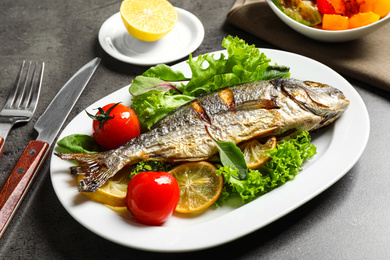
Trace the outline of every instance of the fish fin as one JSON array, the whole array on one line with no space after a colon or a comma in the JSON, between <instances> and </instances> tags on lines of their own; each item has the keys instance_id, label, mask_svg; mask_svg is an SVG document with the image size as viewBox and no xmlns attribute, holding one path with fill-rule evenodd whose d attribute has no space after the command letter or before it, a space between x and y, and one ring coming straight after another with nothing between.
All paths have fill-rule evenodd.
<instances>
[{"instance_id":1,"label":"fish fin","mask_svg":"<svg viewBox=\"0 0 390 260\"><path fill-rule=\"evenodd\" d=\"M93 192L100 188L107 180L115 175L124 165L123 163L120 163L117 157L108 157L106 153L101 153L54 153L59 157L64 160L75 160L78 164L78 166L71 167L71 173L75 175L81 174L87 176L79 182L79 188L78 186L80 192Z\"/></svg>"},{"instance_id":2,"label":"fish fin","mask_svg":"<svg viewBox=\"0 0 390 260\"><path fill-rule=\"evenodd\" d=\"M80 192L91 192L95 191L100 188L103 184L107 182L108 179L115 175L115 174L118 170L112 167L108 167L105 165L100 165L100 167L98 167L98 171L94 174L87 176L81 180L80 180L78 188Z\"/></svg>"}]
</instances>

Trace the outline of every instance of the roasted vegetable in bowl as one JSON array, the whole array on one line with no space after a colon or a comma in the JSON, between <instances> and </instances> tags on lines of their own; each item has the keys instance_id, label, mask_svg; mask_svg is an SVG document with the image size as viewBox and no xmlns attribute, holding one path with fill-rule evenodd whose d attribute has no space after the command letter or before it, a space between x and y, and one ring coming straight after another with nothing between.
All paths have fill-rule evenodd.
<instances>
[{"instance_id":1,"label":"roasted vegetable in bowl","mask_svg":"<svg viewBox=\"0 0 390 260\"><path fill-rule=\"evenodd\" d=\"M287 15L299 23L321 29L330 30L347 30L362 27L376 22L387 15L390 11L390 1L386 0L273 0L276 6Z\"/></svg>"},{"instance_id":2,"label":"roasted vegetable in bowl","mask_svg":"<svg viewBox=\"0 0 390 260\"><path fill-rule=\"evenodd\" d=\"M314 26L320 24L322 21L322 16L317 7L316 0L274 0L274 2L282 11L293 19L303 24L310 26Z\"/></svg>"}]
</instances>

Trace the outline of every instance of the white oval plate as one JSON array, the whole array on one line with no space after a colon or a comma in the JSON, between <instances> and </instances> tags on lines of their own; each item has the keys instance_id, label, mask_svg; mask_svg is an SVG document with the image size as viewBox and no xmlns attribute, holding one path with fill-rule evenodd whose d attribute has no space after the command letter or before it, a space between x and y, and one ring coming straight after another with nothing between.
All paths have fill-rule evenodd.
<instances>
[{"instance_id":1,"label":"white oval plate","mask_svg":"<svg viewBox=\"0 0 390 260\"><path fill-rule=\"evenodd\" d=\"M150 66L162 63L169 63L178 60L187 56L198 48L204 39L204 28L201 22L196 16L189 12L180 8L175 7L178 13L178 21L173 30L160 40L153 42L147 42L139 40L130 35L126 29L123 23L119 12L112 16L103 23L99 31L98 39L103 49L111 56L121 61L132 64Z\"/></svg>"},{"instance_id":2,"label":"white oval plate","mask_svg":"<svg viewBox=\"0 0 390 260\"><path fill-rule=\"evenodd\" d=\"M319 194L337 181L351 169L363 152L369 137L369 119L367 110L361 98L354 88L340 75L328 67L309 58L286 52L268 49L261 49L272 62L282 65L291 66L291 77L306 80L318 81L332 85L342 90L351 103L347 111L333 124L313 135L313 142L317 147L318 154L311 160L304 165L304 169L299 173L295 179L245 205L233 201L219 208L210 208L201 215L194 217L183 217L176 214L161 226L145 226L119 216L104 205L90 201L77 191L77 179L70 174L69 167L74 166L73 162L60 160L57 156L51 156L51 178L54 189L61 203L73 218L89 230L108 240L124 246L150 251L169 252L176 252L197 250L217 246L239 238L261 228L287 214ZM60 139L68 135L77 133L86 134L92 134L90 119L84 111L73 119L60 135ZM86 109L90 111L94 108L101 107L108 103L121 101L125 104L130 104L131 98L126 86L101 99ZM186 74L191 74L186 62L182 62L174 66L174 70L181 70ZM215 52L216 57L222 52Z\"/></svg>"}]
</instances>

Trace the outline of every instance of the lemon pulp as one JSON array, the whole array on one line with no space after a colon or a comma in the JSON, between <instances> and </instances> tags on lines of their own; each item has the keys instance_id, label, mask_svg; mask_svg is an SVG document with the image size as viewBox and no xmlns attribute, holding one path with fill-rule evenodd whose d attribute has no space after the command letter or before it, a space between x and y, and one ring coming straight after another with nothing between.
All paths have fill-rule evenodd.
<instances>
[{"instance_id":1,"label":"lemon pulp","mask_svg":"<svg viewBox=\"0 0 390 260\"><path fill-rule=\"evenodd\" d=\"M160 39L170 32L176 24L178 19L178 15L176 9L171 4L171 3L165 0L124 0L121 5L120 9L120 13L123 23L130 34L137 39L150 42L151 41L155 41Z\"/></svg>"},{"instance_id":2,"label":"lemon pulp","mask_svg":"<svg viewBox=\"0 0 390 260\"><path fill-rule=\"evenodd\" d=\"M276 148L276 144L277 142L276 137L271 137L264 143L259 142L261 141L256 140L252 140L239 144L238 146L243 153L248 169L254 169L258 168L266 163L270 159L268 155L265 154L265 150L272 149Z\"/></svg>"},{"instance_id":3,"label":"lemon pulp","mask_svg":"<svg viewBox=\"0 0 390 260\"><path fill-rule=\"evenodd\" d=\"M107 181L104 185L97 190L93 192L82 192L86 197L93 201L114 207L124 207L126 206L125 202L127 191L128 184L130 180L129 176L130 172L125 168L119 172L112 178ZM86 176L78 175L78 182Z\"/></svg>"},{"instance_id":4,"label":"lemon pulp","mask_svg":"<svg viewBox=\"0 0 390 260\"><path fill-rule=\"evenodd\" d=\"M202 161L200 162L194 162L184 163L173 168L170 172L176 179L179 185L180 191L180 198L175 211L182 213L190 213L200 211L212 205L219 197L222 191L224 182L222 175L216 175L217 168L209 162Z\"/></svg>"}]
</instances>

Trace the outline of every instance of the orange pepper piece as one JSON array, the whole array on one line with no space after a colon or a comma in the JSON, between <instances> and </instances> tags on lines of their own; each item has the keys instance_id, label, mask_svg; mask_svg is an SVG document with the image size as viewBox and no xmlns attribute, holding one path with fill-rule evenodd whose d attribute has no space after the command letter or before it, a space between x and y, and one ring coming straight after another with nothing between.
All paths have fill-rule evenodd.
<instances>
[{"instance_id":1,"label":"orange pepper piece","mask_svg":"<svg viewBox=\"0 0 390 260\"><path fill-rule=\"evenodd\" d=\"M363 13L359 13L352 16L349 20L349 26L351 29L361 27L375 22L379 20L380 18L380 16L370 11L370 12Z\"/></svg>"},{"instance_id":2,"label":"orange pepper piece","mask_svg":"<svg viewBox=\"0 0 390 260\"><path fill-rule=\"evenodd\" d=\"M377 14L380 15L381 18L385 17L390 11L390 1L388 0L377 0L373 5L371 12L372 10L372 12Z\"/></svg>"},{"instance_id":3,"label":"orange pepper piece","mask_svg":"<svg viewBox=\"0 0 390 260\"><path fill-rule=\"evenodd\" d=\"M323 29L328 30L344 30L349 29L349 24L348 17L347 17L340 15L326 14L323 16L322 27Z\"/></svg>"}]
</instances>

